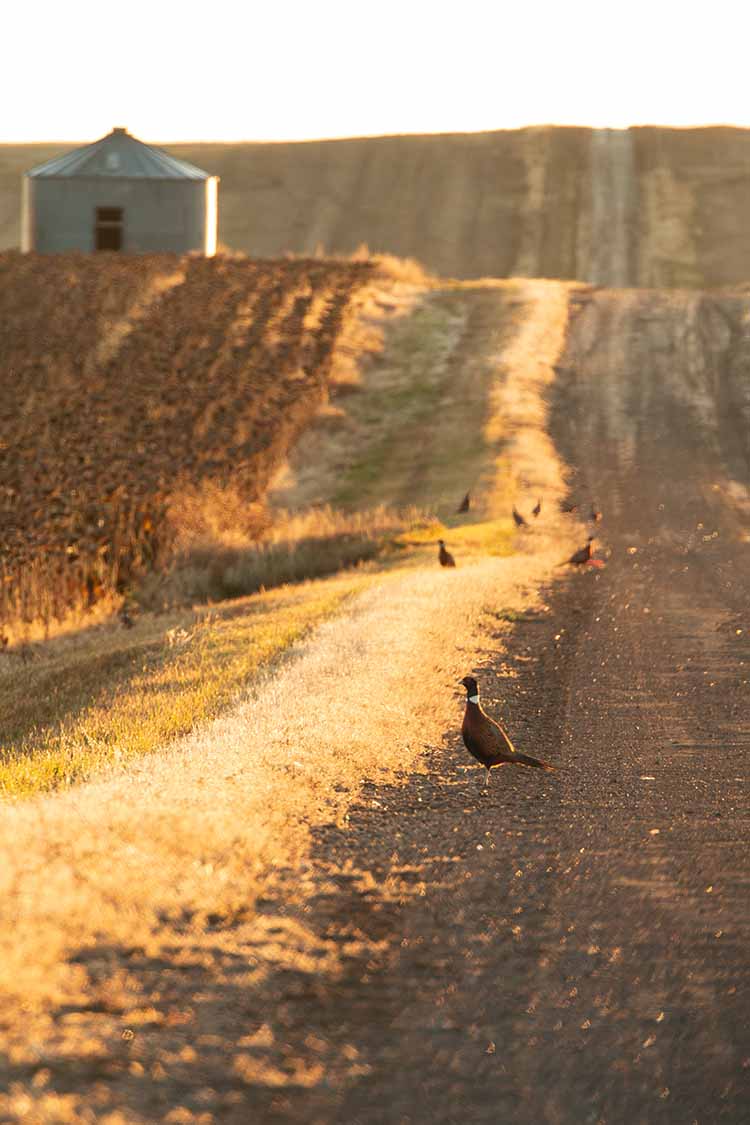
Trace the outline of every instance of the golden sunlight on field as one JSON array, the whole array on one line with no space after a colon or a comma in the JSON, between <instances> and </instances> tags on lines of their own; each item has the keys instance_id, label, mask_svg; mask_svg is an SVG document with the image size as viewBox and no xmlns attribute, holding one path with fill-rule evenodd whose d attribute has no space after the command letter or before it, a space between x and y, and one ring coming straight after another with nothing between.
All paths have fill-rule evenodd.
<instances>
[{"instance_id":1,"label":"golden sunlight on field","mask_svg":"<svg viewBox=\"0 0 750 1125\"><path fill-rule=\"evenodd\" d=\"M2 510L8 529L0 549L0 627L39 620L49 623L109 595L125 592L139 573L168 558L175 548L183 505L205 486L231 488L244 500L247 524L277 462L323 398L333 354L351 299L371 272L368 263L281 262L263 265L240 259L186 260L149 256L136 260L7 255L0 259L0 298L6 335L1 374L0 442L7 453L0 476Z\"/></svg>"},{"instance_id":2,"label":"golden sunlight on field","mask_svg":"<svg viewBox=\"0 0 750 1125\"><path fill-rule=\"evenodd\" d=\"M418 1116L415 1099L470 1108L479 1121L531 1107L519 1120L541 1120L623 1103L634 1121L651 1100L706 1107L718 1085L732 1110L741 1094L737 995L744 956L741 710L748 654L740 555L747 543L741 418L747 409L746 295L619 291L551 281L438 282L409 267L377 266L356 291L302 439L279 449L251 506L231 478L182 479L174 558L167 570L143 570L114 617L72 623L46 640L31 631L0 654L5 810L0 831L1 1114L13 1121L373 1120ZM551 763L554 771L496 769L488 787L459 729L463 677L492 716L504 721L522 756ZM136 327L92 345L111 364L138 334ZM589 1055L618 1063L591 1088ZM145 320L181 283L140 301Z\"/></svg>"},{"instance_id":3,"label":"golden sunlight on field","mask_svg":"<svg viewBox=\"0 0 750 1125\"><path fill-rule=\"evenodd\" d=\"M152 1010L158 1025L173 1027L179 1011L138 987L127 967L131 949L177 964L189 949L204 948L206 920L235 918L234 942L263 941L263 917L255 918L252 905L278 870L301 863L312 827L342 816L363 775L395 782L405 769L423 769L422 751L440 739L456 708L452 683L476 660L490 630L498 631L498 617L486 612L501 604L509 616L537 603L534 589L559 560L563 540L553 519L523 551L510 557L485 557L481 527L456 528L455 544L462 566L450 575L433 565L435 535L417 537L416 557L352 580L335 579L319 586L318 601L358 593L344 616L333 619L295 649L293 661L275 673L262 676L230 712L142 763L60 796L8 808L2 829L3 913L0 940L3 990L8 1012L21 1000L52 1055L78 1050L78 1035L85 1035L97 1057L106 1058L108 1031L87 1027L88 1017L52 1034L49 1016L62 1003L84 1012L106 995L111 1018L135 1026L135 1010ZM482 293L466 290L466 302L495 300L500 314L507 299L513 302L510 346L496 356L506 372L503 441L522 487L532 496L541 488L562 488L562 469L551 450L530 440L543 415L529 407L545 368L557 359L564 337L567 290L554 284L536 283ZM337 958L316 962L318 973L339 972ZM487 504L505 506L509 492L488 493ZM11 1050L18 1062L30 1056L15 1036ZM498 436L495 430L485 446L490 470ZM264 956L289 957L286 938L277 955L269 943ZM273 1074L262 1066L256 1080L274 1083ZM303 957L303 937L294 941Z\"/></svg>"},{"instance_id":4,"label":"golden sunlight on field","mask_svg":"<svg viewBox=\"0 0 750 1125\"><path fill-rule=\"evenodd\" d=\"M738 6L578 5L403 4L153 5L137 0L123 12L88 3L4 12L4 121L0 123L0 1125L746 1125L750 1103L748 854L750 450L750 129L745 127L746 39Z\"/></svg>"}]
</instances>

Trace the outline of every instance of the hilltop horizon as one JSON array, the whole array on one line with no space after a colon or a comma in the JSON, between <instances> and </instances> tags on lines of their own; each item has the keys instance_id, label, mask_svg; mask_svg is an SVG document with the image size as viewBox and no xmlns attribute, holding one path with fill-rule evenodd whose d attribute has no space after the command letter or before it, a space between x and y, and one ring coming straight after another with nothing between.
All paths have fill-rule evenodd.
<instances>
[{"instance_id":1,"label":"hilltop horizon","mask_svg":"<svg viewBox=\"0 0 750 1125\"><path fill-rule=\"evenodd\" d=\"M709 129L750 130L750 121L745 124L730 121L708 120L689 122L667 122L655 118L622 123L607 124L593 121L561 121L547 120L531 121L524 124L503 125L475 128L397 129L378 131L359 131L314 135L265 136L261 134L254 136L202 136L186 135L152 136L147 128L124 126L127 132L149 144L160 146L181 145L264 145L311 144L342 141L429 137L474 136L502 133L518 133L535 130L556 129L585 129L593 131L627 131L641 129L658 129L683 132ZM109 128L92 135L66 135L0 139L0 147L28 147L42 145L83 145L95 141L120 125L114 122Z\"/></svg>"},{"instance_id":2,"label":"hilltop horizon","mask_svg":"<svg viewBox=\"0 0 750 1125\"><path fill-rule=\"evenodd\" d=\"M747 185L750 178L750 130L732 126L674 128L639 126L623 130L555 126L447 134L419 134L288 142L201 142L163 146L171 153L219 177L219 240L221 248L263 258L286 254L348 256L362 249L415 259L436 275L460 278L533 276L633 286L705 288L746 282L750 276L750 235L746 222ZM70 150L70 144L0 146L0 250L19 246L21 179L27 168Z\"/></svg>"}]
</instances>

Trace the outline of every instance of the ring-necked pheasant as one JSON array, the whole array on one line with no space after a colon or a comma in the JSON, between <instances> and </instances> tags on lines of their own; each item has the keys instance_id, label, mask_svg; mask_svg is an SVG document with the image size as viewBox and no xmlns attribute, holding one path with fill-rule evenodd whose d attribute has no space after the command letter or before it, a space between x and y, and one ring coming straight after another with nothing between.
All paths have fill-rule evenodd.
<instances>
[{"instance_id":1,"label":"ring-necked pheasant","mask_svg":"<svg viewBox=\"0 0 750 1125\"><path fill-rule=\"evenodd\" d=\"M444 540L440 539L439 541L439 552L438 557L441 567L455 567L456 565L453 555L446 549Z\"/></svg>"},{"instance_id":2,"label":"ring-necked pheasant","mask_svg":"<svg viewBox=\"0 0 750 1125\"><path fill-rule=\"evenodd\" d=\"M126 628L133 628L135 625L135 620L125 605L120 608L120 610L118 615L120 623Z\"/></svg>"},{"instance_id":3,"label":"ring-necked pheasant","mask_svg":"<svg viewBox=\"0 0 750 1125\"><path fill-rule=\"evenodd\" d=\"M528 525L527 520L519 513L514 504L512 511L513 518L516 526L520 528L521 527L527 527Z\"/></svg>"},{"instance_id":4,"label":"ring-necked pheasant","mask_svg":"<svg viewBox=\"0 0 750 1125\"><path fill-rule=\"evenodd\" d=\"M558 565L570 565L579 566L584 565L590 562L592 556L593 544L595 537L593 535L589 536L585 545L577 551L568 559Z\"/></svg>"},{"instance_id":5,"label":"ring-necked pheasant","mask_svg":"<svg viewBox=\"0 0 750 1125\"><path fill-rule=\"evenodd\" d=\"M489 784L490 772L492 768L508 764L519 765L551 771L556 768L546 762L517 751L502 726L485 713L479 701L479 691L477 681L474 676L466 676L461 681L467 692L466 704L462 727L462 737L468 752L487 769L485 785Z\"/></svg>"},{"instance_id":6,"label":"ring-necked pheasant","mask_svg":"<svg viewBox=\"0 0 750 1125\"><path fill-rule=\"evenodd\" d=\"M467 492L464 497L456 511L458 515L461 514L470 511L470 492Z\"/></svg>"}]
</instances>

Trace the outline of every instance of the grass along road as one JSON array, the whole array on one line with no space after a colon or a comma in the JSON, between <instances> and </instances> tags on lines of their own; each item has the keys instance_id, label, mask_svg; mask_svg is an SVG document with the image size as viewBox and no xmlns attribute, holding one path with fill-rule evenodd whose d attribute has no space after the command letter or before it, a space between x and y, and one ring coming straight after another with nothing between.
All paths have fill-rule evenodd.
<instances>
[{"instance_id":1,"label":"grass along road","mask_svg":"<svg viewBox=\"0 0 750 1125\"><path fill-rule=\"evenodd\" d=\"M450 529L477 519L509 519L512 501L531 507L536 501L535 489L540 483L552 499L563 491L557 464L543 432L541 393L552 378L551 357L567 329L568 299L579 286L545 282L489 281L453 284L423 292L417 299L409 291L387 305L388 312L370 324L376 340L375 354L337 394L303 436L271 485L270 496L276 507L294 512L316 503L361 509L381 503L402 507L411 504L438 517ZM471 514L457 520L456 506L467 489L473 493Z\"/></svg>"},{"instance_id":2,"label":"grass along road","mask_svg":"<svg viewBox=\"0 0 750 1125\"><path fill-rule=\"evenodd\" d=\"M0 668L0 741L0 794L15 798L75 784L114 764L121 766L192 730L198 722L213 718L233 700L241 686L279 659L321 621L338 611L344 601L363 586L364 578L351 575L336 580L281 588L259 596L209 608L178 610L166 615L144 615L128 633L118 626L88 630L35 647L27 657L7 656Z\"/></svg>"},{"instance_id":3,"label":"grass along road","mask_svg":"<svg viewBox=\"0 0 750 1125\"><path fill-rule=\"evenodd\" d=\"M362 368L340 362L337 373L347 381L302 441L275 499L294 514L282 513L276 538L259 551L254 544L216 550L192 582L196 593L234 599L210 606L141 614L133 630L103 623L0 655L0 793L13 798L69 786L157 749L220 713L243 688L285 655L288 649L381 571L433 562L429 545L446 532L440 521L423 527L425 514L451 525L451 542L464 556L509 553L514 538L509 512L513 489L527 489L518 435L512 470L505 449L512 418L521 418L514 371L529 385L532 355L545 345L533 335L553 327L552 341L558 338L565 321L566 287L553 284L536 295L529 286L508 283L455 287L431 294L412 284L391 281L372 288L353 345L373 349L380 357ZM367 557L378 561L353 575L237 598L236 591L320 573ZM466 487L474 490L473 512L458 520L454 508ZM309 511L310 502L338 505L331 513ZM528 433L539 433L538 417L524 420ZM339 504L354 507L355 486L360 490L357 508L340 514ZM530 450L535 472L547 461ZM189 571L175 577L191 590ZM549 498L556 482L542 481ZM540 301L548 303L544 316L537 315ZM383 307L391 318L382 332Z\"/></svg>"}]
</instances>

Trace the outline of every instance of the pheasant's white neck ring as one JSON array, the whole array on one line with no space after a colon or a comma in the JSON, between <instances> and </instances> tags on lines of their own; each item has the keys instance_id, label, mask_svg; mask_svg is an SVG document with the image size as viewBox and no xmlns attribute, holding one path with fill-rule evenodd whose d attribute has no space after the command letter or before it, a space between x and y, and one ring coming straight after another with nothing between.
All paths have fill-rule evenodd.
<instances>
[{"instance_id":1,"label":"pheasant's white neck ring","mask_svg":"<svg viewBox=\"0 0 750 1125\"><path fill-rule=\"evenodd\" d=\"M468 698L468 702L474 703L475 704L479 704L479 696L477 693L476 695L470 696Z\"/></svg>"}]
</instances>

